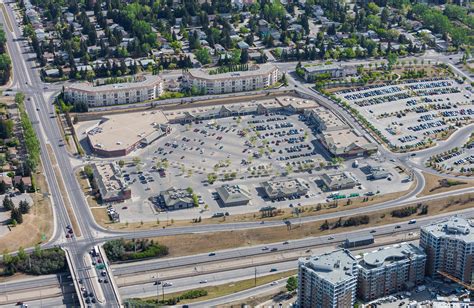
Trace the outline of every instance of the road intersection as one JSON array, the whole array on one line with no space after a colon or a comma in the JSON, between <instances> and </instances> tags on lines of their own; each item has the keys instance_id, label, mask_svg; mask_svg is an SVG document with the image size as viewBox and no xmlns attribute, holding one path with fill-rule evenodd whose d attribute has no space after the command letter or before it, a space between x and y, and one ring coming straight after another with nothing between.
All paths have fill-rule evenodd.
<instances>
[{"instance_id":1,"label":"road intersection","mask_svg":"<svg viewBox=\"0 0 474 308\"><path fill-rule=\"evenodd\" d=\"M257 222L199 225L190 227L179 227L131 232L107 230L98 225L95 221L76 178L70 156L65 147L60 146L63 135L54 115L53 94L61 89L61 84L43 84L35 67L35 55L28 52L28 44L22 37L21 30L14 21L13 32L7 32L8 48L11 56L14 71L13 75L12 88L24 93L27 98L26 106L27 112L36 129L41 144L41 160L50 191L53 206L55 230L52 238L43 247L62 246L71 257L71 270L74 274L77 289L82 286L88 290L100 291L104 296L104 302L97 305L107 307L120 307L120 296L112 283L108 284L97 284L94 272L86 257L92 246L102 243L107 240L122 238L153 237L201 232L215 232L261 228L266 228L284 225L283 221L270 221L262 225ZM455 191L419 198L415 197L423 190L425 183L420 171L433 172L425 167L423 159L463 141L472 129L471 125L460 130L447 141L441 143L436 147L418 152L417 160L411 159L410 154L394 154L380 146L379 151L386 159L394 159L415 171L416 187L411 192L397 199L358 209L350 209L345 211L301 218L298 222L304 223L365 213L403 205L414 201L425 202L441 198L473 192L474 188ZM289 88L318 101L325 106L334 110L356 129L362 132L366 131L348 112L325 97L309 88L305 84L290 76L289 81ZM262 252L260 247L235 249L231 252L240 258ZM73 220L77 222L79 237L71 239L65 239L66 226L72 225ZM0 22L5 23L5 18L15 21L15 15L10 6L6 6L7 16L0 16ZM325 238L301 240L302 245L310 246L328 240ZM276 63L283 71L290 72L294 69L295 63ZM130 266L130 270L139 272L144 265L137 263ZM207 256L191 257L194 262L206 262ZM442 61L447 59L433 56L433 60ZM61 192L61 180L67 191ZM181 258L174 261L162 261L180 263ZM465 212L469 216L473 216L474 212ZM110 280L113 281L113 275L109 271ZM70 205L72 211L67 211ZM295 243L288 248L294 248Z\"/></svg>"}]
</instances>

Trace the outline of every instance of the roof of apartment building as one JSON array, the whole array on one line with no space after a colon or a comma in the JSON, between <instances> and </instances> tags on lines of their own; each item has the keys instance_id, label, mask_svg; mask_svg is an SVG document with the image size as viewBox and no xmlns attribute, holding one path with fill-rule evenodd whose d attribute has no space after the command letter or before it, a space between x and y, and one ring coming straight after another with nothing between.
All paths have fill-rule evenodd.
<instances>
[{"instance_id":1,"label":"roof of apartment building","mask_svg":"<svg viewBox=\"0 0 474 308\"><path fill-rule=\"evenodd\" d=\"M320 255L302 259L300 259L300 264L303 262L306 267L311 269L318 276L334 285L343 282L347 280L356 278L353 268L358 260L346 249L340 249Z\"/></svg>"},{"instance_id":2,"label":"roof of apartment building","mask_svg":"<svg viewBox=\"0 0 474 308\"><path fill-rule=\"evenodd\" d=\"M90 142L93 147L108 151L112 151L126 149L143 139L160 130L162 125L169 123L166 117L160 110L155 110L151 112L130 113L110 115L102 118L99 123L87 131L88 137Z\"/></svg>"},{"instance_id":3,"label":"roof of apartment building","mask_svg":"<svg viewBox=\"0 0 474 308\"><path fill-rule=\"evenodd\" d=\"M194 76L192 77L201 79L210 80L228 80L245 78L262 75L266 75L272 72L278 68L274 65L269 63L262 64L249 66L249 69L245 71L239 71L223 73L210 75L209 70L203 69L192 69L188 70L189 75Z\"/></svg>"},{"instance_id":4,"label":"roof of apartment building","mask_svg":"<svg viewBox=\"0 0 474 308\"><path fill-rule=\"evenodd\" d=\"M467 220L461 217L456 216L452 216L452 217L424 226L420 229L431 234L436 237L447 237L454 238L468 242L474 242L474 225L471 220Z\"/></svg>"},{"instance_id":5,"label":"roof of apartment building","mask_svg":"<svg viewBox=\"0 0 474 308\"><path fill-rule=\"evenodd\" d=\"M112 92L117 90L126 89L135 89L152 87L161 82L162 80L159 76L155 75L142 75L137 77L136 77L134 81L119 83L108 84L100 85L96 85L92 83L88 82L84 82L74 83L65 87L65 91L78 91L94 93L105 92Z\"/></svg>"},{"instance_id":6,"label":"roof of apartment building","mask_svg":"<svg viewBox=\"0 0 474 308\"><path fill-rule=\"evenodd\" d=\"M385 247L366 253L361 256L356 258L360 259L359 266L368 270L385 266L402 261L402 260L411 259L415 257L426 257L426 254L418 247L410 243L403 243Z\"/></svg>"},{"instance_id":7,"label":"roof of apartment building","mask_svg":"<svg viewBox=\"0 0 474 308\"><path fill-rule=\"evenodd\" d=\"M342 68L344 67L338 64L328 64L326 65L320 65L304 66L303 68L306 72L310 73L315 72L325 71L336 70L344 69Z\"/></svg>"}]
</instances>

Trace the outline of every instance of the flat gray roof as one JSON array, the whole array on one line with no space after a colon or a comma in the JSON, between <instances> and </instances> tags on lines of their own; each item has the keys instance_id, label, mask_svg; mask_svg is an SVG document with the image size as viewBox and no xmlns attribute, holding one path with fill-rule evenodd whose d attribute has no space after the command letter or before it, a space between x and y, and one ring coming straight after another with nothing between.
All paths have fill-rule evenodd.
<instances>
[{"instance_id":1,"label":"flat gray roof","mask_svg":"<svg viewBox=\"0 0 474 308\"><path fill-rule=\"evenodd\" d=\"M188 72L192 77L201 79L210 80L229 80L242 78L268 74L277 69L278 68L272 64L267 63L263 64L260 64L248 67L250 68L246 71L240 71L224 73L211 75L209 74L209 70L201 69L190 69Z\"/></svg>"},{"instance_id":2,"label":"flat gray roof","mask_svg":"<svg viewBox=\"0 0 474 308\"><path fill-rule=\"evenodd\" d=\"M251 195L246 185L230 185L226 184L222 186L215 189L219 195L224 203L241 202L246 202L250 201L251 197Z\"/></svg>"},{"instance_id":3,"label":"flat gray roof","mask_svg":"<svg viewBox=\"0 0 474 308\"><path fill-rule=\"evenodd\" d=\"M300 259L300 264L303 263L321 278L333 284L337 284L346 280L355 278L353 267L356 266L356 259L347 249L342 249L317 256L313 256L309 258Z\"/></svg>"},{"instance_id":4,"label":"flat gray roof","mask_svg":"<svg viewBox=\"0 0 474 308\"><path fill-rule=\"evenodd\" d=\"M424 231L429 233L437 238L444 237L454 238L460 240L467 242L474 242L474 226L471 220L467 220L463 218L456 216L451 217L420 228Z\"/></svg>"},{"instance_id":5,"label":"flat gray roof","mask_svg":"<svg viewBox=\"0 0 474 308\"><path fill-rule=\"evenodd\" d=\"M95 93L100 92L111 92L115 91L119 89L135 89L149 87L153 86L161 82L161 78L156 75L147 75L145 76L138 76L135 81L131 82L119 83L100 85L96 86L89 82L84 82L74 83L70 85L65 87L65 91L79 91Z\"/></svg>"},{"instance_id":6,"label":"flat gray roof","mask_svg":"<svg viewBox=\"0 0 474 308\"><path fill-rule=\"evenodd\" d=\"M407 259L415 257L422 257L427 256L421 249L410 243L403 243L381 248L377 250L363 254L362 259L359 265L364 268L369 269L380 267Z\"/></svg>"}]
</instances>

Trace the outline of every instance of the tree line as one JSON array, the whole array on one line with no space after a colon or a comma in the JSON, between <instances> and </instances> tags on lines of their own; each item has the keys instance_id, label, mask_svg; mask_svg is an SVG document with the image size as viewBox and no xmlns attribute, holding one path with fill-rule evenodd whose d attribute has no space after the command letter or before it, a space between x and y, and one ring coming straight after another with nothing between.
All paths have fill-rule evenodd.
<instances>
[{"instance_id":1,"label":"tree line","mask_svg":"<svg viewBox=\"0 0 474 308\"><path fill-rule=\"evenodd\" d=\"M38 244L32 253L26 253L22 247L21 247L16 255L11 255L4 251L2 262L3 270L3 275L10 276L18 272L33 275L41 275L59 273L67 270L67 265L65 253L62 249L58 248L42 249Z\"/></svg>"},{"instance_id":2,"label":"tree line","mask_svg":"<svg viewBox=\"0 0 474 308\"><path fill-rule=\"evenodd\" d=\"M11 60L6 50L6 36L2 26L1 28L0 26L0 84L3 85L7 83L10 78L11 72Z\"/></svg>"},{"instance_id":3,"label":"tree line","mask_svg":"<svg viewBox=\"0 0 474 308\"><path fill-rule=\"evenodd\" d=\"M160 244L148 239L133 239L131 240L119 239L106 242L103 247L106 253L109 260L113 262L144 259L162 257L168 255L168 247Z\"/></svg>"},{"instance_id":4,"label":"tree line","mask_svg":"<svg viewBox=\"0 0 474 308\"><path fill-rule=\"evenodd\" d=\"M332 223L329 223L328 220L324 220L326 221L320 226L320 230L325 231L323 230L335 229L341 227L348 227L362 225L368 224L370 221L370 217L367 215L359 215L361 216L356 216L350 217L343 221L340 217L336 222Z\"/></svg>"},{"instance_id":5,"label":"tree line","mask_svg":"<svg viewBox=\"0 0 474 308\"><path fill-rule=\"evenodd\" d=\"M40 160L40 144L35 131L31 122L26 112L24 104L24 99L25 97L23 93L20 92L15 95L15 101L17 105L19 110L21 123L23 130L23 141L26 147L28 154L26 161L26 166L30 172L35 171L39 164Z\"/></svg>"}]
</instances>

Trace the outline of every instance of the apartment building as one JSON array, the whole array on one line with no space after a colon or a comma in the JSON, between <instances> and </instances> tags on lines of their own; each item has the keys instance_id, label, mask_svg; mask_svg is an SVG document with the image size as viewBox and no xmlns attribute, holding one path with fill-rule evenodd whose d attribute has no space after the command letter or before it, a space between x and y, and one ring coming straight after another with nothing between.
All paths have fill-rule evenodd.
<instances>
[{"instance_id":1,"label":"apartment building","mask_svg":"<svg viewBox=\"0 0 474 308\"><path fill-rule=\"evenodd\" d=\"M332 252L317 256L299 259L298 272L298 281L299 285L298 298L298 308L352 308L355 301L358 271L357 266L357 261L348 250L341 249Z\"/></svg>"},{"instance_id":2,"label":"apartment building","mask_svg":"<svg viewBox=\"0 0 474 308\"><path fill-rule=\"evenodd\" d=\"M427 261L426 274L432 277L439 277L440 274L447 275L468 284L472 284L474 249L474 224L470 221L460 217L454 216L447 219L421 227L420 245L425 251L427 255Z\"/></svg>"},{"instance_id":3,"label":"apartment building","mask_svg":"<svg viewBox=\"0 0 474 308\"><path fill-rule=\"evenodd\" d=\"M353 66L345 66L334 64L327 65L322 65L303 67L305 80L309 82L314 82L318 76L328 76L331 78L340 78L348 76L357 75L357 69Z\"/></svg>"},{"instance_id":4,"label":"apartment building","mask_svg":"<svg viewBox=\"0 0 474 308\"><path fill-rule=\"evenodd\" d=\"M191 69L183 73L183 81L186 87L190 88L195 87L203 92L207 94L217 94L249 91L266 88L277 83L280 77L278 68L272 64L266 63L267 64L253 65L247 69L249 70L210 74L211 70L199 69Z\"/></svg>"},{"instance_id":5,"label":"apartment building","mask_svg":"<svg viewBox=\"0 0 474 308\"><path fill-rule=\"evenodd\" d=\"M357 292L359 298L365 301L369 301L401 291L410 289L415 286L423 283L425 271L426 255L421 249L412 244L404 243L386 247L364 254L360 258L358 255L358 285Z\"/></svg>"},{"instance_id":6,"label":"apartment building","mask_svg":"<svg viewBox=\"0 0 474 308\"><path fill-rule=\"evenodd\" d=\"M95 85L92 83L87 82L75 83L64 87L64 96L65 100L71 103L86 103L90 107L97 107L123 104L136 103L156 99L163 94L163 82L160 77L153 75L149 75L145 76L137 76L133 81L113 84Z\"/></svg>"}]
</instances>

